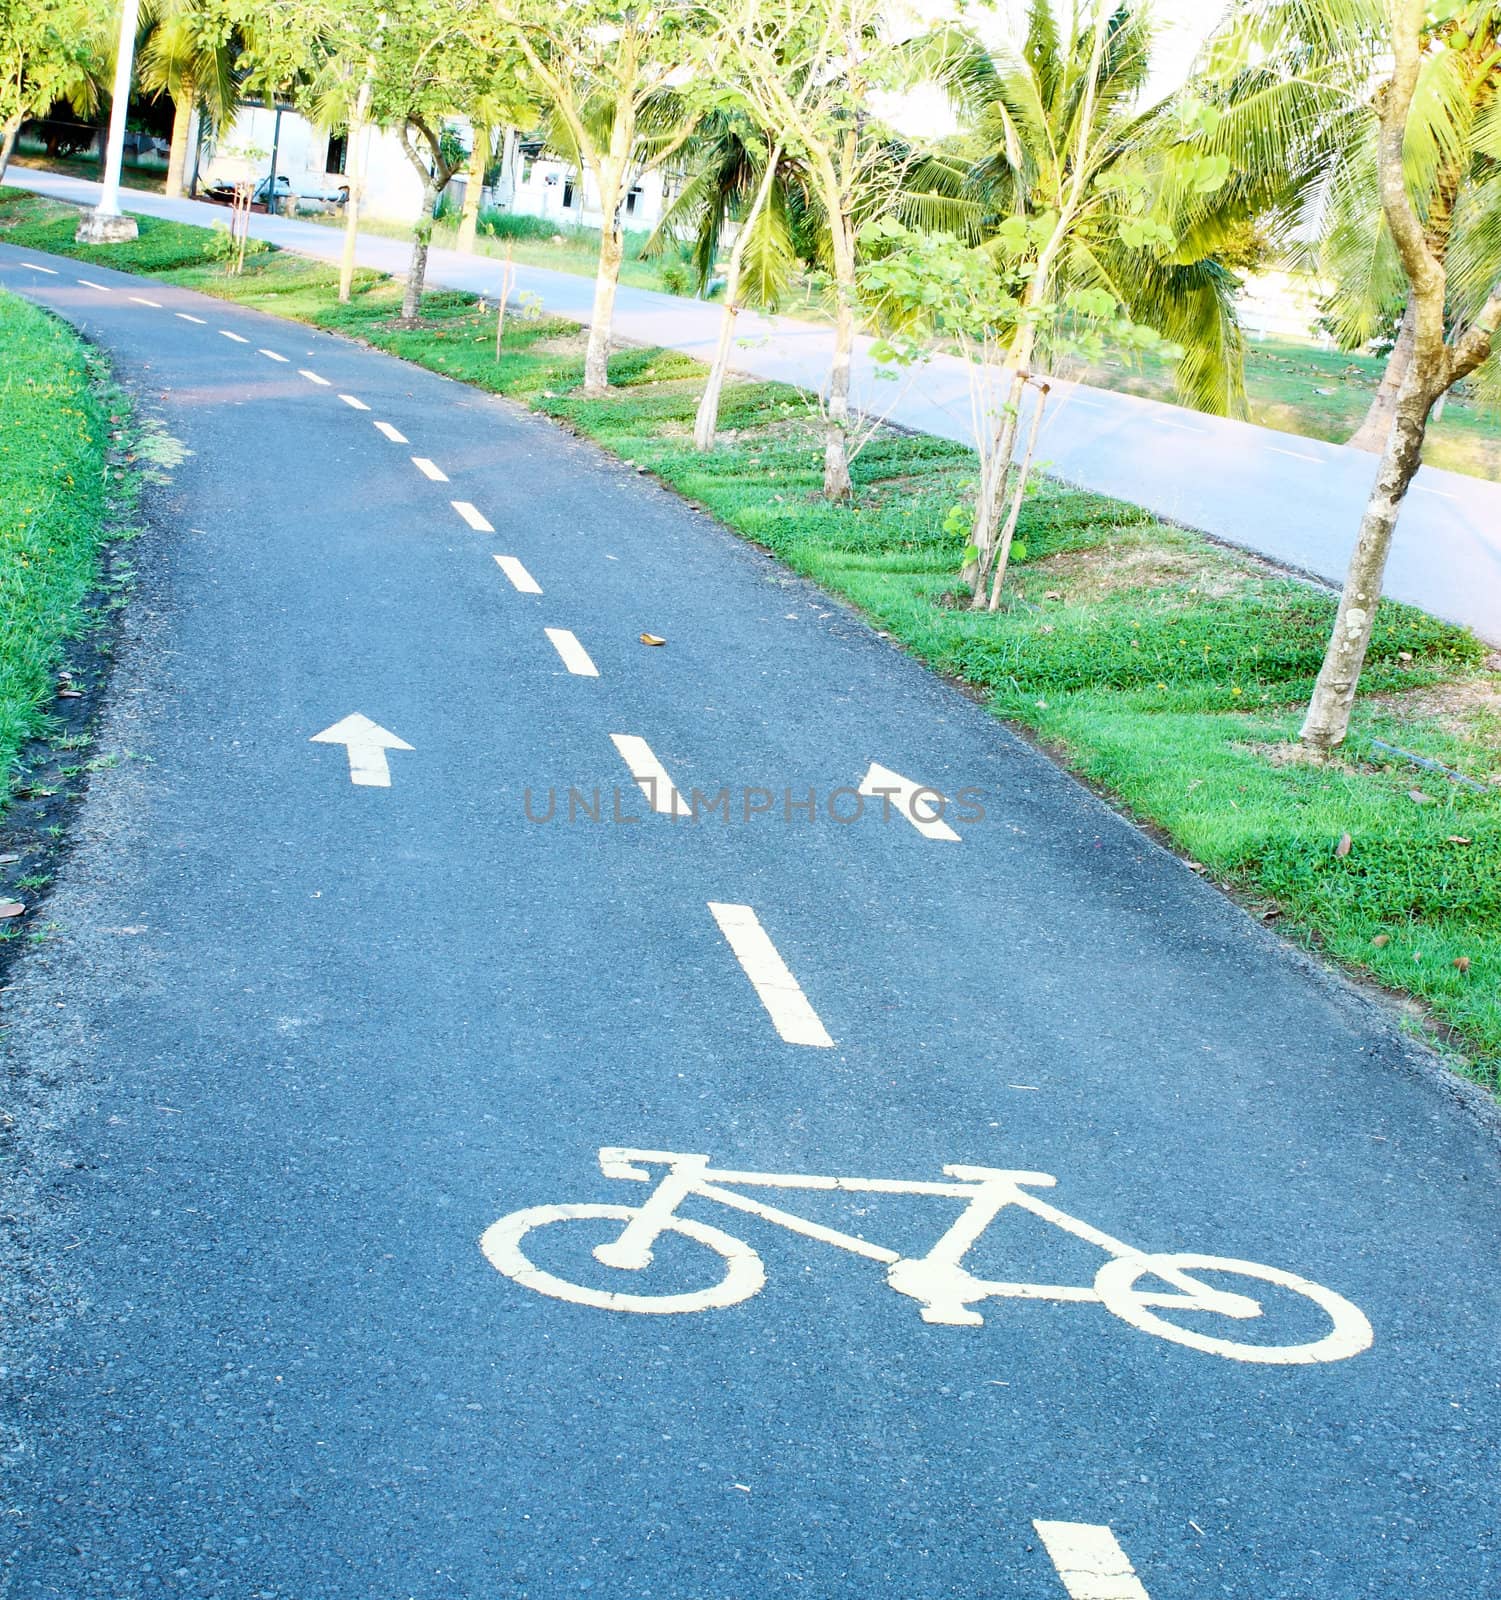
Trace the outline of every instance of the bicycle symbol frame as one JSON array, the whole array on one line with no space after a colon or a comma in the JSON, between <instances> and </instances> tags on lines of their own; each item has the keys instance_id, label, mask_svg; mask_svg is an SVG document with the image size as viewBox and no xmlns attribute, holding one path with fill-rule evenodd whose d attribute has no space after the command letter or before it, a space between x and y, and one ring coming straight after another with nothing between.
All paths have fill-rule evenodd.
<instances>
[{"instance_id":1,"label":"bicycle symbol frame","mask_svg":"<svg viewBox=\"0 0 1501 1600\"><path fill-rule=\"evenodd\" d=\"M652 1184L654 1167L666 1167L640 1206L591 1203L542 1205L514 1212L490 1225L479 1244L494 1268L523 1286L556 1299L616 1311L650 1314L690 1313L726 1307L753 1297L766 1283L765 1267L750 1243L676 1212L688 1197L704 1198L884 1265L888 1287L918 1302L924 1322L947 1326L982 1326L984 1319L974 1307L988 1300L1026 1300L1100 1305L1135 1328L1192 1349L1238 1361L1279 1365L1313 1364L1351 1358L1369 1348L1375 1335L1358 1307L1335 1292L1280 1268L1199 1253L1156 1253L1139 1250L1046 1202L1032 1190L1055 1187L1057 1178L1043 1172L945 1164L945 1182L717 1170L710 1167L707 1155L606 1146L599 1151L600 1168L606 1177ZM545 1226L581 1219L620 1221L620 1236L593 1249L595 1260L623 1272L642 1272L650 1265L658 1236L671 1232L701 1245L724 1259L723 1278L705 1289L655 1294L599 1289L569 1282L536 1266L522 1248L527 1235ZM924 1256L913 1257L784 1210L738 1189L830 1191L877 1195L924 1195L968 1202L962 1213ZM964 1267L962 1259L1001 1212L1013 1206L1108 1254L1090 1287L981 1279ZM1302 1296L1323 1310L1332 1326L1321 1338L1294 1346L1247 1343L1175 1324L1157 1313L1165 1310L1248 1321L1264 1314L1256 1298L1196 1281L1195 1272L1231 1273ZM1139 1288L1142 1279L1158 1280L1166 1288Z\"/></svg>"}]
</instances>

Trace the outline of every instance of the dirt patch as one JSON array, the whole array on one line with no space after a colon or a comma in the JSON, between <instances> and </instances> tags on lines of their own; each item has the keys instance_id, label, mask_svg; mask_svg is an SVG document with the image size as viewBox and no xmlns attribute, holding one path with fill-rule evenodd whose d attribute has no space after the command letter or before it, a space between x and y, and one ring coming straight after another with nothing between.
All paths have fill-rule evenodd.
<instances>
[{"instance_id":1,"label":"dirt patch","mask_svg":"<svg viewBox=\"0 0 1501 1600\"><path fill-rule=\"evenodd\" d=\"M1475 740L1501 756L1501 655L1493 655L1486 663L1487 671L1482 675L1464 681L1425 686L1412 690L1371 696L1368 704L1379 707L1401 721L1432 721L1453 736Z\"/></svg>"},{"instance_id":2,"label":"dirt patch","mask_svg":"<svg viewBox=\"0 0 1501 1600\"><path fill-rule=\"evenodd\" d=\"M583 356L587 350L588 330L581 328L576 332L554 336L540 340L527 346L527 353L564 356Z\"/></svg>"},{"instance_id":3,"label":"dirt patch","mask_svg":"<svg viewBox=\"0 0 1501 1600\"><path fill-rule=\"evenodd\" d=\"M1215 551L1135 540L1109 543L1080 551L1069 551L1028 563L1015 576L1023 597L1035 601L1054 591L1070 604L1096 603L1114 595L1172 588L1192 599L1222 599L1237 593L1256 575L1254 563Z\"/></svg>"}]
</instances>

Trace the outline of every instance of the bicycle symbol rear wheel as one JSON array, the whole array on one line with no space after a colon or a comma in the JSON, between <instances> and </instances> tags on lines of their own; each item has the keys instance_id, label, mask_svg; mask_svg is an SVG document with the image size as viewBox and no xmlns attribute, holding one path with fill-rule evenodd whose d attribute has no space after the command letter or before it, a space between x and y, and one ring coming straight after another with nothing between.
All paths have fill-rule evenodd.
<instances>
[{"instance_id":1,"label":"bicycle symbol rear wheel","mask_svg":"<svg viewBox=\"0 0 1501 1600\"><path fill-rule=\"evenodd\" d=\"M1248 1363L1290 1365L1329 1362L1356 1356L1371 1346L1374 1336L1369 1320L1356 1306L1335 1292L1281 1269L1243 1260L1190 1253L1116 1257L1105 1264L1097 1274L1094 1286L1106 1308L1136 1328L1190 1348ZM1210 1271L1235 1274L1300 1295L1316 1303L1333 1325L1322 1338L1298 1345L1261 1345L1223 1338L1176 1325L1145 1304L1137 1286L1140 1277L1165 1269L1178 1272ZM1213 1311L1196 1310L1185 1300L1184 1314L1197 1318L1214 1315Z\"/></svg>"},{"instance_id":2,"label":"bicycle symbol rear wheel","mask_svg":"<svg viewBox=\"0 0 1501 1600\"><path fill-rule=\"evenodd\" d=\"M606 1290L573 1283L537 1267L523 1250L524 1237L542 1227L573 1220L609 1220L627 1223L638 1214L637 1208L619 1205L585 1203L536 1206L512 1213L491 1225L479 1239L482 1251L495 1269L526 1287L556 1299L611 1310L651 1314L687 1313L726 1307L748 1299L763 1287L766 1275L760 1258L749 1245L718 1229L687 1218L670 1217L661 1231L676 1233L703 1246L723 1258L726 1269L721 1280L705 1289L661 1294L645 1294Z\"/></svg>"}]
</instances>

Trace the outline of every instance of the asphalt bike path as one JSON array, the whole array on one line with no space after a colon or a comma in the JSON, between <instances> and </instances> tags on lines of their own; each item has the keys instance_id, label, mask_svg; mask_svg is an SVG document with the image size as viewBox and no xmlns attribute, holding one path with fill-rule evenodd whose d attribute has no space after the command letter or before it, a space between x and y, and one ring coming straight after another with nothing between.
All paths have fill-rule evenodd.
<instances>
[{"instance_id":1,"label":"asphalt bike path","mask_svg":"<svg viewBox=\"0 0 1501 1600\"><path fill-rule=\"evenodd\" d=\"M1151 400L1059 380L1055 385L1039 439L1038 462L1053 474L1333 582L1342 583L1377 466L1369 453ZM1501 643L1501 484L1424 466L1410 491L1388 564L1384 592ZM971 394L965 368L956 359L939 355L889 382L870 357L870 339L858 339L851 376L855 403L904 427L971 443ZM748 374L821 392L827 384L831 333L826 325L745 312L738 321L735 367ZM619 339L673 348L708 362L717 348L720 306L624 285L618 290L614 326ZM592 278L517 264L516 291L535 295L547 312L587 325L592 315ZM249 221L254 235L303 254L336 263L342 251L342 231L295 217L255 215ZM503 269L499 260L438 248L429 255L429 284L495 296ZM127 189L119 197L126 210L210 227L223 222L224 207ZM76 177L12 167L6 181L77 205L95 204L99 186ZM357 242L359 264L403 278L411 261L409 242L366 233Z\"/></svg>"},{"instance_id":2,"label":"asphalt bike path","mask_svg":"<svg viewBox=\"0 0 1501 1600\"><path fill-rule=\"evenodd\" d=\"M75 846L45 911L59 933L19 963L5 1004L16 1071L74 1109L36 1228L33 1311L9 1339L16 1449L5 1569L15 1596L499 1597L1007 1596L1009 1600L1289 1600L1491 1593L1501 1579L1498 1145L1388 1016L1290 951L997 723L816 591L619 463L515 407L326 335L138 278L0 248L0 281L77 324L188 454L147 497L140 588L125 628L100 749L130 756L93 776ZM905 802L902 779L956 803Z\"/></svg>"}]
</instances>

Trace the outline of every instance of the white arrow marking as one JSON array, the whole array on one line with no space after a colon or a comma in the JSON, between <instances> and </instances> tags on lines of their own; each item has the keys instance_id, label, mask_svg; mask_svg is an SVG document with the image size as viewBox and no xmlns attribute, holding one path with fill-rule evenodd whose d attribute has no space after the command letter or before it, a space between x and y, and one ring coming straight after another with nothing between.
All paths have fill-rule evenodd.
<instances>
[{"instance_id":1,"label":"white arrow marking","mask_svg":"<svg viewBox=\"0 0 1501 1600\"><path fill-rule=\"evenodd\" d=\"M519 559L508 555L495 555L494 559L513 586L518 592L539 595L543 593L542 589Z\"/></svg>"},{"instance_id":2,"label":"white arrow marking","mask_svg":"<svg viewBox=\"0 0 1501 1600\"><path fill-rule=\"evenodd\" d=\"M753 986L783 1040L793 1044L830 1048L834 1043L750 906L709 902L709 908L725 938Z\"/></svg>"},{"instance_id":3,"label":"white arrow marking","mask_svg":"<svg viewBox=\"0 0 1501 1600\"><path fill-rule=\"evenodd\" d=\"M661 814L686 817L690 812L666 771L645 740L634 735L612 734L611 739L654 810Z\"/></svg>"},{"instance_id":4,"label":"white arrow marking","mask_svg":"<svg viewBox=\"0 0 1501 1600\"><path fill-rule=\"evenodd\" d=\"M1061 1578L1071 1600L1151 1600L1109 1526L1035 1520L1033 1524Z\"/></svg>"},{"instance_id":5,"label":"white arrow marking","mask_svg":"<svg viewBox=\"0 0 1501 1600\"><path fill-rule=\"evenodd\" d=\"M960 836L941 819L946 800L938 791L919 785L874 762L861 782L858 792L863 796L880 798L887 803L895 803L897 810L926 838L959 843Z\"/></svg>"},{"instance_id":6,"label":"white arrow marking","mask_svg":"<svg viewBox=\"0 0 1501 1600\"><path fill-rule=\"evenodd\" d=\"M385 751L391 749L411 751L413 747L361 714L356 713L348 716L322 732L311 737L309 742L344 744L347 748L350 780L354 785L390 787L390 773Z\"/></svg>"}]
</instances>

